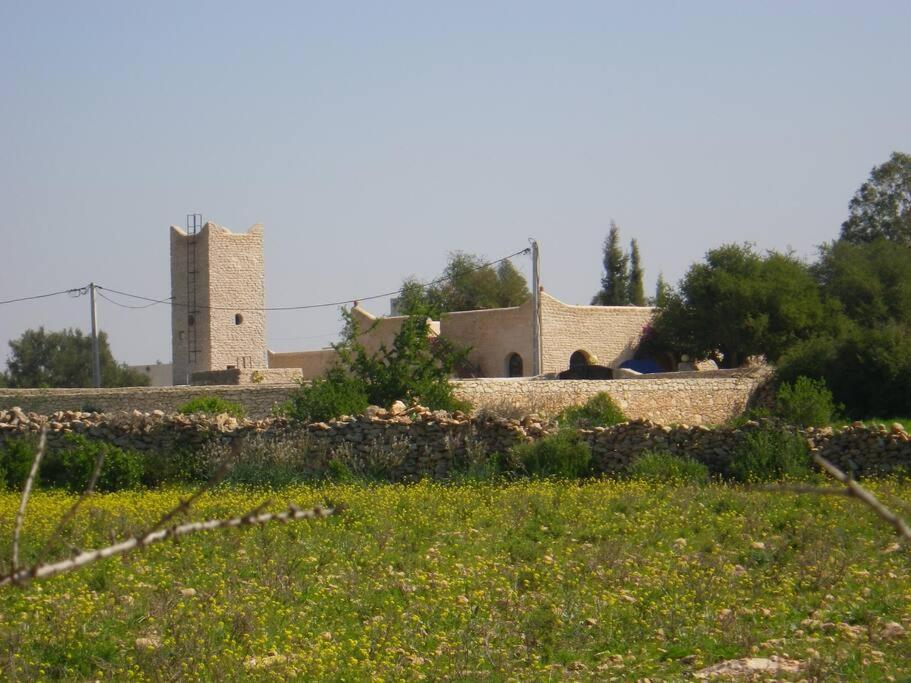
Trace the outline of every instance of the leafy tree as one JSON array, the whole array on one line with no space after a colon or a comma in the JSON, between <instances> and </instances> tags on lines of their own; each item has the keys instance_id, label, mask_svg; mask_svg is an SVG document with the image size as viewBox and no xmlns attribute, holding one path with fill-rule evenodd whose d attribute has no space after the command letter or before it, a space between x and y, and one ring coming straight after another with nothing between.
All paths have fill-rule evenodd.
<instances>
[{"instance_id":1,"label":"leafy tree","mask_svg":"<svg viewBox=\"0 0 911 683\"><path fill-rule=\"evenodd\" d=\"M659 272L656 284L656 290L653 305L658 307L662 307L666 306L670 290L669 286L664 279L662 272Z\"/></svg>"},{"instance_id":2,"label":"leafy tree","mask_svg":"<svg viewBox=\"0 0 911 683\"><path fill-rule=\"evenodd\" d=\"M836 401L844 405L845 413L853 419L911 415L911 326L894 323L888 323L872 328L867 328L851 325L837 334L822 335L797 343L780 359L777 375L783 382L792 382L801 376L824 380L832 392Z\"/></svg>"},{"instance_id":3,"label":"leafy tree","mask_svg":"<svg viewBox=\"0 0 911 683\"><path fill-rule=\"evenodd\" d=\"M603 248L603 261L604 271L601 289L592 299L592 305L616 306L629 304L628 286L629 282L629 257L623 254L620 248L619 237L619 229L615 222L611 221L611 226Z\"/></svg>"},{"instance_id":4,"label":"leafy tree","mask_svg":"<svg viewBox=\"0 0 911 683\"><path fill-rule=\"evenodd\" d=\"M764 355L773 362L794 343L818 333L831 313L824 304L808 267L792 255L770 252L764 256L756 253L751 246L731 244L709 251L704 263L693 264L681 282L678 293L670 293L655 318L649 340L654 350L666 349L699 357L713 357L724 367L736 367L752 355Z\"/></svg>"},{"instance_id":5,"label":"leafy tree","mask_svg":"<svg viewBox=\"0 0 911 683\"><path fill-rule=\"evenodd\" d=\"M403 283L402 292L398 299L398 311L405 315L420 312L427 313L436 319L443 312L511 307L520 305L528 299L530 294L526 280L510 261L503 261L496 267L487 265L483 257L462 252L453 252L447 265L437 283L426 287L411 277Z\"/></svg>"},{"instance_id":6,"label":"leafy tree","mask_svg":"<svg viewBox=\"0 0 911 683\"><path fill-rule=\"evenodd\" d=\"M826 296L838 301L848 318L863 327L874 327L890 322L911 324L911 249L898 245L880 237L870 243L856 244L842 240L821 247L819 260L813 269L820 287Z\"/></svg>"},{"instance_id":7,"label":"leafy tree","mask_svg":"<svg viewBox=\"0 0 911 683\"><path fill-rule=\"evenodd\" d=\"M889 160L871 171L870 178L856 192L849 205L849 217L842 225L841 238L853 243L866 243L881 238L907 246L911 246L911 155L894 151Z\"/></svg>"},{"instance_id":8,"label":"leafy tree","mask_svg":"<svg viewBox=\"0 0 911 683\"><path fill-rule=\"evenodd\" d=\"M67 329L56 332L48 332L42 327L37 330L27 329L20 338L9 342L11 354L8 358L8 370L5 380L11 387L23 388L48 387L92 387L92 338L77 329ZM98 336L102 386L108 387L123 386L147 386L150 380L147 376L115 361L110 350L106 333L101 331Z\"/></svg>"},{"instance_id":9,"label":"leafy tree","mask_svg":"<svg viewBox=\"0 0 911 683\"><path fill-rule=\"evenodd\" d=\"M631 240L629 260L630 265L628 291L628 303L638 306L645 306L646 304L643 281L643 274L637 240L635 238Z\"/></svg>"}]
</instances>

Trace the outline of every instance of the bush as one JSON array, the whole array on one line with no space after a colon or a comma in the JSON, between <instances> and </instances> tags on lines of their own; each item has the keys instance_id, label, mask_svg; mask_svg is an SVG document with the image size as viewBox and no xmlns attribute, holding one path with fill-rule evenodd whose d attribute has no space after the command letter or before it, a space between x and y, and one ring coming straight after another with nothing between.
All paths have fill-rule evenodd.
<instances>
[{"instance_id":1,"label":"bush","mask_svg":"<svg viewBox=\"0 0 911 683\"><path fill-rule=\"evenodd\" d=\"M630 466L629 472L633 478L656 482L706 484L709 480L709 471L706 465L692 458L673 455L666 451L644 451Z\"/></svg>"},{"instance_id":2,"label":"bush","mask_svg":"<svg viewBox=\"0 0 911 683\"><path fill-rule=\"evenodd\" d=\"M744 439L737 449L728 467L728 474L736 481L746 483L807 478L811 473L810 460L806 444L797 434L773 428L763 428L745 435Z\"/></svg>"},{"instance_id":3,"label":"bush","mask_svg":"<svg viewBox=\"0 0 911 683\"><path fill-rule=\"evenodd\" d=\"M107 442L91 440L79 435L68 435L63 446L49 451L41 468L41 481L47 485L63 487L72 491L83 490L90 478L100 454L104 452L104 461L95 488L100 491L116 491L139 486L144 470L142 455L134 451L127 451Z\"/></svg>"},{"instance_id":4,"label":"bush","mask_svg":"<svg viewBox=\"0 0 911 683\"><path fill-rule=\"evenodd\" d=\"M576 478L588 475L591 471L591 450L576 432L562 431L532 442L516 445L510 451L507 458L502 461L501 467L518 467L522 473L535 477L547 477Z\"/></svg>"},{"instance_id":5,"label":"bush","mask_svg":"<svg viewBox=\"0 0 911 683\"><path fill-rule=\"evenodd\" d=\"M64 443L47 449L38 474L36 485L60 487L75 491L83 490L94 470L99 453L104 452L104 460L95 489L102 491L114 491L139 486L144 472L144 457L135 451L125 451L107 442L90 440L80 435L67 435ZM0 447L0 471L3 475L2 484L8 489L21 490L28 476L36 452L37 442L29 438L7 439Z\"/></svg>"},{"instance_id":6,"label":"bush","mask_svg":"<svg viewBox=\"0 0 911 683\"><path fill-rule=\"evenodd\" d=\"M778 388L775 414L789 423L805 427L829 425L835 418L837 410L832 393L828 388L824 380L815 380L804 376L800 376L792 383L785 382Z\"/></svg>"},{"instance_id":7,"label":"bush","mask_svg":"<svg viewBox=\"0 0 911 683\"><path fill-rule=\"evenodd\" d=\"M591 428L597 426L608 426L627 421L627 418L606 392L602 392L589 399L583 406L572 406L564 410L556 417L561 426L572 428Z\"/></svg>"},{"instance_id":8,"label":"bush","mask_svg":"<svg viewBox=\"0 0 911 683\"><path fill-rule=\"evenodd\" d=\"M280 409L280 413L293 419L305 422L327 421L345 414L352 415L363 413L369 404L368 398L362 382L340 368L336 367L329 370L323 378L318 378L309 383L301 383L300 388L294 391L290 399Z\"/></svg>"},{"instance_id":9,"label":"bush","mask_svg":"<svg viewBox=\"0 0 911 683\"><path fill-rule=\"evenodd\" d=\"M0 445L0 468L4 477L0 481L0 486L13 490L21 490L28 476L36 451L37 443L35 439L27 437L5 439Z\"/></svg>"},{"instance_id":10,"label":"bush","mask_svg":"<svg viewBox=\"0 0 911 683\"><path fill-rule=\"evenodd\" d=\"M242 419L245 415L245 409L241 404L215 396L209 395L203 395L195 398L181 405L177 409L177 413L188 415L198 413L209 415L227 414L239 419Z\"/></svg>"}]
</instances>

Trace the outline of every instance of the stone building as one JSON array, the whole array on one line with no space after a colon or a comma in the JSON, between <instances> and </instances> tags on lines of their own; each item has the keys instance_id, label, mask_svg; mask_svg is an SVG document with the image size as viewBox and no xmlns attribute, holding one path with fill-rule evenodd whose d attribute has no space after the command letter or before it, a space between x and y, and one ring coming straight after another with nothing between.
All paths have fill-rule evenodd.
<instances>
[{"instance_id":1,"label":"stone building","mask_svg":"<svg viewBox=\"0 0 911 683\"><path fill-rule=\"evenodd\" d=\"M206 223L201 229L188 232L173 225L170 233L173 384L190 384L193 373L234 368L253 369L267 368L264 282L263 227L257 224L244 233L235 233L212 223Z\"/></svg>"},{"instance_id":2,"label":"stone building","mask_svg":"<svg viewBox=\"0 0 911 683\"><path fill-rule=\"evenodd\" d=\"M239 235L208 222L194 235L172 226L171 237L173 382L211 384L287 382L295 378L311 378L321 375L336 359L333 349L293 352L273 352L266 349L263 274L263 230L260 224ZM597 364L617 368L633 356L642 333L654 313L651 307L578 306L565 304L541 290L538 301L540 373L557 373L572 366ZM468 360L472 375L479 377L527 377L535 373L535 303L532 299L517 307L446 313L430 324L431 332L470 350ZM363 332L360 339L369 353L390 345L404 318L399 316L377 317L356 303L351 312Z\"/></svg>"}]
</instances>

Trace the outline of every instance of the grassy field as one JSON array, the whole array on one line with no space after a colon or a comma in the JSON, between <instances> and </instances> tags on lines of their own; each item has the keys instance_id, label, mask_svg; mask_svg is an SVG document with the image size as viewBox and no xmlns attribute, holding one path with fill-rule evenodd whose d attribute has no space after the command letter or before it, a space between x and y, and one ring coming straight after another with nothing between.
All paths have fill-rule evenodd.
<instances>
[{"instance_id":1,"label":"grassy field","mask_svg":"<svg viewBox=\"0 0 911 683\"><path fill-rule=\"evenodd\" d=\"M750 491L717 484L699 488L616 481L573 483L527 481L515 483L300 486L271 491L226 487L202 498L190 517L226 516L247 511L266 496L278 503L314 504L328 500L345 502L348 510L338 518L253 529L211 532L154 547L26 587L0 590L0 667L3 679L202 679L445 680L684 679L704 667L731 658L780 656L805 667L791 677L824 680L909 680L911 654L911 550L896 546L893 532L854 500ZM80 514L69 537L74 547L94 547L139 530L169 508L187 491L174 490L96 495ZM73 497L58 492L39 492L31 499L24 556L33 556ZM911 511L911 483L874 483L875 491L906 515ZM9 538L19 496L1 494L2 536Z\"/></svg>"}]
</instances>

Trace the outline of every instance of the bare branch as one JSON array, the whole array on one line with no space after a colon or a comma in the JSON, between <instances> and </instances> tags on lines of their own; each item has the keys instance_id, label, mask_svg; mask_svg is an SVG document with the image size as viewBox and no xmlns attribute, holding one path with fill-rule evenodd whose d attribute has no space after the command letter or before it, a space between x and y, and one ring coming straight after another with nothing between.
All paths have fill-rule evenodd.
<instances>
[{"instance_id":1,"label":"bare branch","mask_svg":"<svg viewBox=\"0 0 911 683\"><path fill-rule=\"evenodd\" d=\"M43 457L46 448L47 434L47 425L45 424L41 431L38 447L28 476L26 480L16 517L12 545L11 568L11 574L15 574L18 568L19 542L27 504L33 484L36 478L40 463Z\"/></svg>"},{"instance_id":2,"label":"bare branch","mask_svg":"<svg viewBox=\"0 0 911 683\"><path fill-rule=\"evenodd\" d=\"M847 495L855 497L872 509L880 517L894 527L899 535L906 540L911 542L911 529L905 520L887 508L870 492L826 459L814 452L812 459L831 476L846 486Z\"/></svg>"},{"instance_id":3,"label":"bare branch","mask_svg":"<svg viewBox=\"0 0 911 683\"><path fill-rule=\"evenodd\" d=\"M60 537L67 523L73 519L80 506L92 493L99 477L105 457L105 452L102 448L99 452L94 469L86 486L82 494L73 504L60 520L54 531L44 545L38 555L39 558L44 556L53 546L54 542Z\"/></svg>"},{"instance_id":4,"label":"bare branch","mask_svg":"<svg viewBox=\"0 0 911 683\"><path fill-rule=\"evenodd\" d=\"M262 513L256 512L263 506L259 506L245 515L227 519L193 522L152 531L103 548L85 551L70 559L44 564L38 564L30 568L14 571L0 579L0 587L15 583L22 583L34 579L46 578L76 569L101 559L122 554L166 540L197 532L233 527L252 526L270 523L322 518L335 514L335 509L328 507L318 507L303 510L292 506L285 511L276 513Z\"/></svg>"},{"instance_id":5,"label":"bare branch","mask_svg":"<svg viewBox=\"0 0 911 683\"><path fill-rule=\"evenodd\" d=\"M197 490L187 499L181 499L175 507L161 517L150 529L150 531L161 528L166 525L169 521L181 514L188 511L193 504L205 493L215 487L225 476L230 468L231 464L228 460L223 460L215 472L205 484Z\"/></svg>"}]
</instances>

